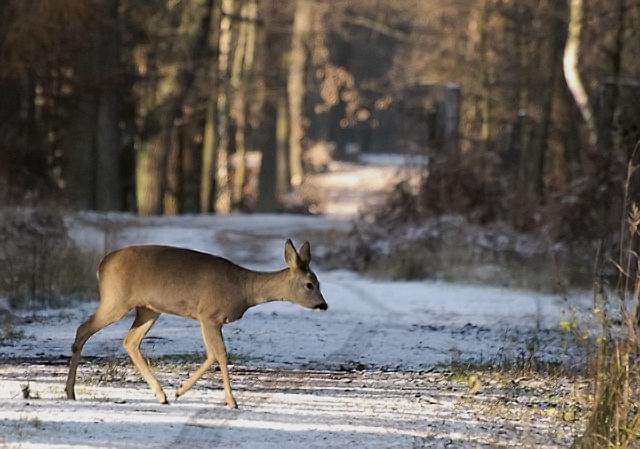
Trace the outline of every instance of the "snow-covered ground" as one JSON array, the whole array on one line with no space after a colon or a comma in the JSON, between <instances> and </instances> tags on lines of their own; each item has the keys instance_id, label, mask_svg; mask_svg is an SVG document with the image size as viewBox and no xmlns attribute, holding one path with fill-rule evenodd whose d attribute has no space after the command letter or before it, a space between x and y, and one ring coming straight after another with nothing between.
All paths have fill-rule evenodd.
<instances>
[{"instance_id":1,"label":"snow-covered ground","mask_svg":"<svg viewBox=\"0 0 640 449\"><path fill-rule=\"evenodd\" d=\"M39 314L20 326L26 337L0 347L0 359L6 362L0 370L0 446L32 448L77 446L106 447L301 447L512 447L520 443L543 448L564 440L556 433L565 424L543 415L526 418L495 418L481 412L493 395L468 403L465 390L427 373L440 364L471 360L482 363L528 357L532 350L539 359L573 363L572 356L566 352L559 326L570 306L587 307L590 298L577 296L568 299L523 291L435 282L385 282L364 278L349 271L317 271L330 310L317 314L288 303L271 303L251 309L242 319L225 327L225 338L234 363L232 377L241 411L228 411L222 406L218 375L201 381L193 392L170 407L154 404L152 394L133 370L124 367L121 382L100 382L99 369L87 358L78 375L78 403L61 401L65 368L76 327L94 311L96 302ZM132 215L83 213L69 219L70 235L83 247L102 253L130 244L156 243L178 245L215 253L254 269L282 269L284 240L292 236L298 245L305 236L332 229L347 230L350 223L340 219L287 215L194 216L141 218ZM198 322L163 315L143 343L142 351L151 359L166 355L171 360L191 360L203 351ZM86 345L82 355L97 357L99 361L125 358L121 343L133 317L129 317L96 334ZM164 372L162 363L156 370L169 391L188 375L184 372ZM28 382L41 398L24 402L19 386Z\"/></svg>"},{"instance_id":2,"label":"snow-covered ground","mask_svg":"<svg viewBox=\"0 0 640 449\"><path fill-rule=\"evenodd\" d=\"M331 161L326 172L307 175L301 189L292 194L287 202L292 204L307 204L312 212L331 216L352 217L361 212L374 208L383 202L390 191L402 180L408 182L411 187L415 187L419 184L427 161L425 157L394 154L372 154L361 155L360 162Z\"/></svg>"},{"instance_id":3,"label":"snow-covered ground","mask_svg":"<svg viewBox=\"0 0 640 449\"><path fill-rule=\"evenodd\" d=\"M478 395L469 395L466 385L438 374L356 372L232 369L233 383L240 409L230 411L223 404L219 375L205 376L194 390L170 405L159 405L130 368L118 369L119 380L100 381L113 366L96 368L95 364L80 371L86 386L78 387L79 401L61 401L65 366L30 365L26 376L22 364L0 367L0 447L41 448L259 448L478 448L519 447L545 448L566 447L577 432L575 423L562 421L574 404L558 402L573 388L568 382L517 380L507 389L502 382L488 381ZM158 377L166 385L177 385L188 373L167 371L167 366L160 365ZM18 399L25 377L39 379L29 383L30 390L38 399Z\"/></svg>"}]
</instances>

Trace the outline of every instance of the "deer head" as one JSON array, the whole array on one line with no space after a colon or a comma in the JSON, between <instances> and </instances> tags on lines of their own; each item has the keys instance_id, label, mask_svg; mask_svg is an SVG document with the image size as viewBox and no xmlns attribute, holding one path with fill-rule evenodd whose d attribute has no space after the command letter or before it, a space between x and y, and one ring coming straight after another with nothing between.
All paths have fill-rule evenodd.
<instances>
[{"instance_id":1,"label":"deer head","mask_svg":"<svg viewBox=\"0 0 640 449\"><path fill-rule=\"evenodd\" d=\"M289 268L287 273L288 283L288 294L286 300L314 310L327 310L328 306L320 290L319 282L314 272L310 270L311 255L309 242L305 242L300 248L298 253L290 239L285 242L285 260Z\"/></svg>"}]
</instances>

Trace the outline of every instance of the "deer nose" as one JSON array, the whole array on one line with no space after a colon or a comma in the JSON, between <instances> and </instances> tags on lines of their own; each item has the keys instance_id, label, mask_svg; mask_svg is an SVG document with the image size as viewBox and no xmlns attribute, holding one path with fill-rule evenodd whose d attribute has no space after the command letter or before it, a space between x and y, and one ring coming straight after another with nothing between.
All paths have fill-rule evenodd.
<instances>
[{"instance_id":1,"label":"deer nose","mask_svg":"<svg viewBox=\"0 0 640 449\"><path fill-rule=\"evenodd\" d=\"M322 302L312 308L315 310L322 310L324 311L328 309L328 306L326 302Z\"/></svg>"}]
</instances>

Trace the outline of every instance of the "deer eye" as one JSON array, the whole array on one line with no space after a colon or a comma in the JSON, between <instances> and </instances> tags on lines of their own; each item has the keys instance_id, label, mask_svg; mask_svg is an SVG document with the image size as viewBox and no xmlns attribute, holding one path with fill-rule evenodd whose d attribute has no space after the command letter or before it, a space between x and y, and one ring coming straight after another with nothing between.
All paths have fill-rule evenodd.
<instances>
[{"instance_id":1,"label":"deer eye","mask_svg":"<svg viewBox=\"0 0 640 449\"><path fill-rule=\"evenodd\" d=\"M308 290L312 290L314 289L314 285L313 284L309 282L310 283L306 283L306 289Z\"/></svg>"}]
</instances>

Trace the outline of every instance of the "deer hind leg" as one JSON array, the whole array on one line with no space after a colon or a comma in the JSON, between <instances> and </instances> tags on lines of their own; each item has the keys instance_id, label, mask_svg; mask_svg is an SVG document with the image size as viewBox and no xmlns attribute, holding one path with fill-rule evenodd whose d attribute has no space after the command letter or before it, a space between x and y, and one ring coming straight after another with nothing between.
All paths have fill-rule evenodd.
<instances>
[{"instance_id":1,"label":"deer hind leg","mask_svg":"<svg viewBox=\"0 0 640 449\"><path fill-rule=\"evenodd\" d=\"M152 390L160 403L164 404L168 404L165 393L142 354L140 350L141 341L155 323L160 314L145 307L140 307L136 309L137 314L132 326L124 340L123 345L130 358Z\"/></svg>"},{"instance_id":2,"label":"deer hind leg","mask_svg":"<svg viewBox=\"0 0 640 449\"><path fill-rule=\"evenodd\" d=\"M204 341L207 353L207 358L197 371L182 385L179 388L176 393L176 397L184 395L217 359L220 366L223 379L225 395L225 401L230 408L237 408L237 404L232 394L227 364L227 355L221 331L221 325L214 322L206 321L201 321L201 327Z\"/></svg>"},{"instance_id":3,"label":"deer hind leg","mask_svg":"<svg viewBox=\"0 0 640 449\"><path fill-rule=\"evenodd\" d=\"M77 368L83 347L90 337L100 330L121 319L125 316L128 311L125 307L106 308L101 304L97 309L96 313L78 327L72 349L72 355L70 360L69 369L65 390L68 399L75 400L75 390L74 392Z\"/></svg>"}]
</instances>

